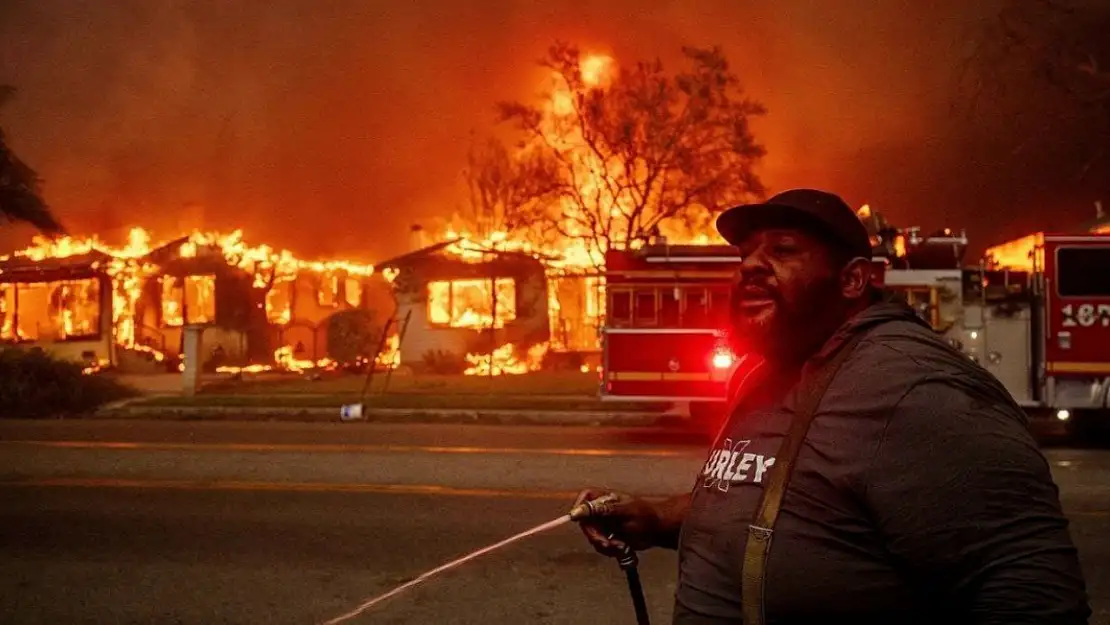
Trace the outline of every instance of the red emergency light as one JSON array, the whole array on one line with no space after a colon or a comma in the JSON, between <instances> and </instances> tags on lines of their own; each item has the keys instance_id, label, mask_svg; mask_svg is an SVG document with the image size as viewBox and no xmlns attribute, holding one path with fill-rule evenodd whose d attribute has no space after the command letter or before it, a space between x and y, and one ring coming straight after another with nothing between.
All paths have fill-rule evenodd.
<instances>
[{"instance_id":1,"label":"red emergency light","mask_svg":"<svg viewBox=\"0 0 1110 625\"><path fill-rule=\"evenodd\" d=\"M735 362L735 356L729 349L721 347L715 350L712 356L711 361L714 368L721 369L730 369Z\"/></svg>"}]
</instances>

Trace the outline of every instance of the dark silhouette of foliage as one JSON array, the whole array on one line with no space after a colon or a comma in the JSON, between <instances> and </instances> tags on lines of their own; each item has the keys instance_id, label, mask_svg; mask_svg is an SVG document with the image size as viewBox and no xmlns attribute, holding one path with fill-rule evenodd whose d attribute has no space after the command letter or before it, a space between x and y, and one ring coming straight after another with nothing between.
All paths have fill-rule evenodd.
<instances>
[{"instance_id":1,"label":"dark silhouette of foliage","mask_svg":"<svg viewBox=\"0 0 1110 625\"><path fill-rule=\"evenodd\" d=\"M42 183L35 171L18 157L9 146L4 131L0 127L0 221L21 221L31 224L46 234L55 235L64 233L64 229L54 216L42 198L40 187ZM0 107L14 95L14 88L0 84Z\"/></svg>"}]
</instances>

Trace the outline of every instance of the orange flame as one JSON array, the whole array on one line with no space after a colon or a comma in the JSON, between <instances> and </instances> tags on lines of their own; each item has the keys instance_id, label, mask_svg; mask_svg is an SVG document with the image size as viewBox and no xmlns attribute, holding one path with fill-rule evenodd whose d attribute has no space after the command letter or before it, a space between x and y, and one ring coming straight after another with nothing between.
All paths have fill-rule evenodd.
<instances>
[{"instance_id":1,"label":"orange flame","mask_svg":"<svg viewBox=\"0 0 1110 625\"><path fill-rule=\"evenodd\" d=\"M105 369L110 365L110 361L106 359L100 359L96 363L82 369L82 374L87 375L93 375Z\"/></svg>"},{"instance_id":2,"label":"orange flame","mask_svg":"<svg viewBox=\"0 0 1110 625\"><path fill-rule=\"evenodd\" d=\"M399 335L393 334L387 340L383 350L376 358L375 363L378 367L395 368L400 365L400 344Z\"/></svg>"},{"instance_id":3,"label":"orange flame","mask_svg":"<svg viewBox=\"0 0 1110 625\"><path fill-rule=\"evenodd\" d=\"M459 328L483 329L488 328L501 328L516 318L515 283L512 278L497 278L493 280L468 279L462 280L436 281L427 283L429 322L435 325Z\"/></svg>"},{"instance_id":4,"label":"orange flame","mask_svg":"<svg viewBox=\"0 0 1110 625\"><path fill-rule=\"evenodd\" d=\"M547 343L536 344L527 350L524 360L518 360L515 347L512 343L508 343L496 349L492 353L476 354L467 354L465 358L470 365L464 372L465 375L479 376L500 375L518 375L540 370L543 359L547 352L549 347Z\"/></svg>"},{"instance_id":5,"label":"orange flame","mask_svg":"<svg viewBox=\"0 0 1110 625\"><path fill-rule=\"evenodd\" d=\"M597 54L591 54L584 57L580 63L581 76L584 83L589 86L594 87L601 86L612 76L613 64L613 59L609 56Z\"/></svg>"},{"instance_id":6,"label":"orange flame","mask_svg":"<svg viewBox=\"0 0 1110 625\"><path fill-rule=\"evenodd\" d=\"M324 358L316 361L300 359L295 358L293 346L284 346L275 351L274 355L274 359L278 368L292 372L302 372L306 370L319 368L324 369L332 367L336 365L335 361L328 358Z\"/></svg>"},{"instance_id":7,"label":"orange flame","mask_svg":"<svg viewBox=\"0 0 1110 625\"><path fill-rule=\"evenodd\" d=\"M1032 271L1035 263L1037 251L1044 243L1044 233L1035 233L1030 235L988 248L984 255L993 268L1017 270Z\"/></svg>"}]
</instances>

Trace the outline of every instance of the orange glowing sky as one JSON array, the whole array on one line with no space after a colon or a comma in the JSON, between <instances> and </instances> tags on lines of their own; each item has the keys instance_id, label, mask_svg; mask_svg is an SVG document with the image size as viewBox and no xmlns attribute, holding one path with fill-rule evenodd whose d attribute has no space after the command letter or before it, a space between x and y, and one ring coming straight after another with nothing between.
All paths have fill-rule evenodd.
<instances>
[{"instance_id":1,"label":"orange glowing sky","mask_svg":"<svg viewBox=\"0 0 1110 625\"><path fill-rule=\"evenodd\" d=\"M139 223L167 236L190 228L245 229L248 238L312 255L350 254L373 261L405 250L408 225L448 214L463 200L457 184L472 132L489 132L497 100L533 98L544 76L535 63L554 39L569 40L624 62L650 58L675 59L681 45L722 45L751 94L771 111L756 130L769 152L761 171L769 187L824 186L841 192L853 205L869 202L897 223L961 227L992 241L1044 226L1042 204L1029 198L1051 196L1044 181L1001 169L950 110L963 32L998 4L943 0L928 6L916 0L868 0L751 2L735 0L490 1L413 3L361 0L313 3L296 0L141 0L80 3L64 0L9 0L0 5L0 82L17 86L18 98L0 113L12 145L44 176L47 199L72 230L122 236L127 226ZM27 242L28 230L0 229L0 250ZM1079 194L1066 208L1086 217L1087 197Z\"/></svg>"}]
</instances>

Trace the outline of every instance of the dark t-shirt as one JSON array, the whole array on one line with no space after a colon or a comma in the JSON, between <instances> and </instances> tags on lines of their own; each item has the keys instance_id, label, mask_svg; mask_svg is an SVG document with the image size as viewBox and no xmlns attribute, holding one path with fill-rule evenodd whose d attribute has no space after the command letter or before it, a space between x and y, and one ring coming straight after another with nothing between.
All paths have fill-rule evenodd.
<instances>
[{"instance_id":1,"label":"dark t-shirt","mask_svg":"<svg viewBox=\"0 0 1110 625\"><path fill-rule=\"evenodd\" d=\"M1077 557L1048 467L1027 430L1021 412L995 380L912 320L903 321L895 319L871 331L847 360L822 401L799 456L775 530L766 571L765 606L768 624L815 623L1067 623L1086 623L1089 611ZM691 506L681 531L674 622L680 625L742 623L740 579L748 526L794 410L791 378L771 375L732 418L711 450L693 491ZM849 330L859 330L868 320L867 313ZM882 309L870 313L881 320Z\"/></svg>"}]
</instances>

